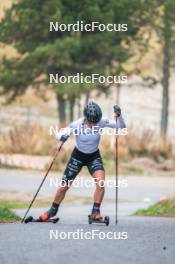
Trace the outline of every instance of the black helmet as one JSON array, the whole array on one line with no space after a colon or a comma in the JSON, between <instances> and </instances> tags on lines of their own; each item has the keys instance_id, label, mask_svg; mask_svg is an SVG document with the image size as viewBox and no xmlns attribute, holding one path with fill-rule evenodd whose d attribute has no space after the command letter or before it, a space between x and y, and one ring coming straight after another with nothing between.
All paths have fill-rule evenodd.
<instances>
[{"instance_id":1,"label":"black helmet","mask_svg":"<svg viewBox=\"0 0 175 264\"><path fill-rule=\"evenodd\" d=\"M102 112L100 107L99 106L99 105L92 101L90 101L84 108L83 114L84 112L84 117L86 118L88 122L97 123L101 120L102 116Z\"/></svg>"}]
</instances>

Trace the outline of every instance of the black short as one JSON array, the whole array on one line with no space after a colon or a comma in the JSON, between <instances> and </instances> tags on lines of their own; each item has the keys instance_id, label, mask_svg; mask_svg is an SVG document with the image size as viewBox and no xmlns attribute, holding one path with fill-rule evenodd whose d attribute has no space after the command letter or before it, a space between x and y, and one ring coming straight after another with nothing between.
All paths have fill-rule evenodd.
<instances>
[{"instance_id":1,"label":"black short","mask_svg":"<svg viewBox=\"0 0 175 264\"><path fill-rule=\"evenodd\" d=\"M74 179L80 171L81 170L83 166L87 166L88 170L92 176L94 172L98 170L103 170L104 172L103 162L100 154L98 149L96 152L88 154L81 152L76 148L74 148L69 161L64 172L63 178L61 178L65 181L68 181Z\"/></svg>"}]
</instances>

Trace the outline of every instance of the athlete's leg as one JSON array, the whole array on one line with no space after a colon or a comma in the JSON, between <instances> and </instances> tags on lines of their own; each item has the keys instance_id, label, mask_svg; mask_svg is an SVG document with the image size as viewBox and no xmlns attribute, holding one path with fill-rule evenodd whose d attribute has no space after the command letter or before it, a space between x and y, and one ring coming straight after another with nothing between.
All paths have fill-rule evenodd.
<instances>
[{"instance_id":1,"label":"athlete's leg","mask_svg":"<svg viewBox=\"0 0 175 264\"><path fill-rule=\"evenodd\" d=\"M104 196L105 188L105 171L103 170L98 170L94 172L93 175L92 175L95 181L96 185L96 189L94 193L94 203L102 204L101 203L102 201Z\"/></svg>"},{"instance_id":2,"label":"athlete's leg","mask_svg":"<svg viewBox=\"0 0 175 264\"><path fill-rule=\"evenodd\" d=\"M103 170L98 170L94 172L93 175L92 175L96 184L96 188L94 194L94 203L93 205L91 214L94 219L97 220L101 220L102 218L101 214L100 213L100 209L101 203L103 199L105 190L104 183L105 185L105 171Z\"/></svg>"},{"instance_id":3,"label":"athlete's leg","mask_svg":"<svg viewBox=\"0 0 175 264\"><path fill-rule=\"evenodd\" d=\"M69 189L73 181L72 179L71 181L65 182L67 181L63 181L62 180L61 185L58 189L55 196L54 201L54 203L59 204L62 202L68 189Z\"/></svg>"},{"instance_id":4,"label":"athlete's leg","mask_svg":"<svg viewBox=\"0 0 175 264\"><path fill-rule=\"evenodd\" d=\"M88 163L88 168L90 173L94 179L96 185L96 189L94 193L94 202L92 210L92 214L95 219L101 219L100 210L101 203L103 199L105 190L105 173L102 160L100 154L98 154L98 155L95 159Z\"/></svg>"},{"instance_id":5,"label":"athlete's leg","mask_svg":"<svg viewBox=\"0 0 175 264\"><path fill-rule=\"evenodd\" d=\"M66 167L62 180L61 185L58 189L54 199L53 203L51 207L48 211L43 213L41 217L42 220L45 221L51 217L55 216L56 215L60 204L64 198L67 191L70 187L73 181L82 168L83 164L80 160L77 159L73 152L69 161Z\"/></svg>"}]
</instances>

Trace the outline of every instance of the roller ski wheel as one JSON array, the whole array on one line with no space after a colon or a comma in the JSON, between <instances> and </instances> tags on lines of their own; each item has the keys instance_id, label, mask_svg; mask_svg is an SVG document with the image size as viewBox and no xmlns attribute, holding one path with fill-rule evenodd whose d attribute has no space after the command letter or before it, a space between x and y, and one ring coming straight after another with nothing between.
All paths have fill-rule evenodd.
<instances>
[{"instance_id":1,"label":"roller ski wheel","mask_svg":"<svg viewBox=\"0 0 175 264\"><path fill-rule=\"evenodd\" d=\"M104 221L107 227L109 224L110 220L109 216L105 216L104 219Z\"/></svg>"},{"instance_id":2,"label":"roller ski wheel","mask_svg":"<svg viewBox=\"0 0 175 264\"><path fill-rule=\"evenodd\" d=\"M42 218L35 219L31 216L30 216L26 218L24 222L25 224L26 222L26 224L30 222L33 223L54 223L54 224L58 222L59 220L59 218L51 218L44 221L43 219L42 221Z\"/></svg>"},{"instance_id":3,"label":"roller ski wheel","mask_svg":"<svg viewBox=\"0 0 175 264\"><path fill-rule=\"evenodd\" d=\"M93 215L88 215L88 223L90 224L94 223L98 223L102 224L101 223L106 225L107 227L109 224L109 220L110 222L109 216L105 216L104 218L99 214L91 214Z\"/></svg>"}]
</instances>

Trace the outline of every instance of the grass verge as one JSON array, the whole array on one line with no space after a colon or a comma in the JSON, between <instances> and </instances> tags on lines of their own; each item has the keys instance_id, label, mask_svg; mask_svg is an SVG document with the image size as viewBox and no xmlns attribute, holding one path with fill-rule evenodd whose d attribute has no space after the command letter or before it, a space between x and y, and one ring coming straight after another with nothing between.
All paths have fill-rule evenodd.
<instances>
[{"instance_id":1,"label":"grass verge","mask_svg":"<svg viewBox=\"0 0 175 264\"><path fill-rule=\"evenodd\" d=\"M172 199L167 199L159 202L154 205L151 206L146 209L140 209L136 211L135 215L140 216L154 216L171 217L175 217L175 198L170 198Z\"/></svg>"},{"instance_id":2,"label":"grass verge","mask_svg":"<svg viewBox=\"0 0 175 264\"><path fill-rule=\"evenodd\" d=\"M27 208L29 206L30 200L29 201L25 201L13 200L14 201L8 200L0 200L0 208L3 207L1 208L16 209L20 209ZM35 205L36 208L43 207L50 205L50 201L44 200L37 200L34 205Z\"/></svg>"},{"instance_id":3,"label":"grass verge","mask_svg":"<svg viewBox=\"0 0 175 264\"><path fill-rule=\"evenodd\" d=\"M15 222L20 221L21 218L15 214L12 210L13 209L18 209L27 208L29 204L29 202L27 201L23 202L19 201L1 200L0 201L0 223L11 223ZM44 207L49 205L50 203L49 201L45 201L39 200L35 205L35 207Z\"/></svg>"},{"instance_id":4,"label":"grass verge","mask_svg":"<svg viewBox=\"0 0 175 264\"><path fill-rule=\"evenodd\" d=\"M20 217L19 217L8 208L6 207L2 207L0 204L0 223L8 223L15 222L20 220Z\"/></svg>"}]
</instances>

